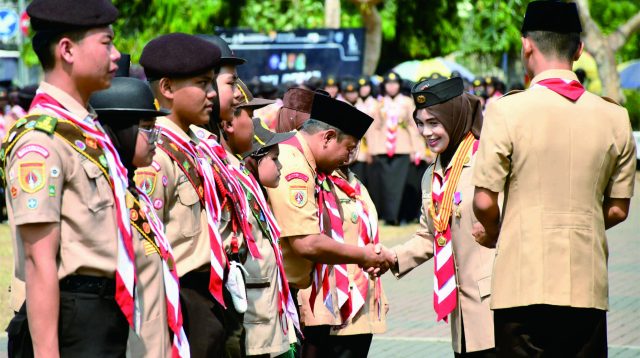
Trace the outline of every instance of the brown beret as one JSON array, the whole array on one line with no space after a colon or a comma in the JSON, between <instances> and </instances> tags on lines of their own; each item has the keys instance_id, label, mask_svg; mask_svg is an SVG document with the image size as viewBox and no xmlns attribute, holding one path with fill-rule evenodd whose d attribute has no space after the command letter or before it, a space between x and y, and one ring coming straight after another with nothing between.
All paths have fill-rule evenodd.
<instances>
[{"instance_id":1,"label":"brown beret","mask_svg":"<svg viewBox=\"0 0 640 358\"><path fill-rule=\"evenodd\" d=\"M89 28L105 26L114 23L118 16L118 11L109 0L34 0L29 5L26 10L31 20L31 26L36 32L41 31L67 31L79 28Z\"/></svg>"}]
</instances>

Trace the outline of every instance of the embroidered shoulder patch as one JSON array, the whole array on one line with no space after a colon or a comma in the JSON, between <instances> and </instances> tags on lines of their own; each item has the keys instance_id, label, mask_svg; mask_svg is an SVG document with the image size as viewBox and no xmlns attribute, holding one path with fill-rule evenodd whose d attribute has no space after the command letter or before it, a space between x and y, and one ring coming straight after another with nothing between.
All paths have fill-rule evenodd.
<instances>
[{"instance_id":1,"label":"embroidered shoulder patch","mask_svg":"<svg viewBox=\"0 0 640 358\"><path fill-rule=\"evenodd\" d=\"M306 186L291 186L289 189L289 194L291 203L295 206L298 207L302 207L306 204L308 199L307 194L307 190Z\"/></svg>"},{"instance_id":2,"label":"embroidered shoulder patch","mask_svg":"<svg viewBox=\"0 0 640 358\"><path fill-rule=\"evenodd\" d=\"M285 178L287 181L291 181L295 179L299 179L305 182L308 182L309 178L308 176L302 173L298 172L294 172L285 176Z\"/></svg>"},{"instance_id":3,"label":"embroidered shoulder patch","mask_svg":"<svg viewBox=\"0 0 640 358\"><path fill-rule=\"evenodd\" d=\"M44 161L33 161L29 162L23 162L19 163L19 171L18 175L20 188L27 193L34 193L44 188L45 184L45 165Z\"/></svg>"},{"instance_id":4,"label":"embroidered shoulder patch","mask_svg":"<svg viewBox=\"0 0 640 358\"><path fill-rule=\"evenodd\" d=\"M148 170L140 170L136 172L134 177L134 181L139 188L144 191L148 195L150 195L155 191L157 173L156 171Z\"/></svg>"},{"instance_id":5,"label":"embroidered shoulder patch","mask_svg":"<svg viewBox=\"0 0 640 358\"><path fill-rule=\"evenodd\" d=\"M49 154L48 150L42 146L37 144L29 144L22 147L17 151L17 155L20 159L24 157L28 154L30 153L34 153L39 155L45 158L48 158Z\"/></svg>"}]
</instances>

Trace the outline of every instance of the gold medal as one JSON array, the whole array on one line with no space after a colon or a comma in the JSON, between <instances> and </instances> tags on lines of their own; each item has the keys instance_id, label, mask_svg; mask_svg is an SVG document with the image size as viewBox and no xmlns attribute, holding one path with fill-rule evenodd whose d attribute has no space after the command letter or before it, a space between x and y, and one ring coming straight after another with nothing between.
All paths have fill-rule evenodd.
<instances>
[{"instance_id":1,"label":"gold medal","mask_svg":"<svg viewBox=\"0 0 640 358\"><path fill-rule=\"evenodd\" d=\"M440 236L437 240L437 242L438 246L442 247L446 245L446 238L445 238L442 236Z\"/></svg>"}]
</instances>

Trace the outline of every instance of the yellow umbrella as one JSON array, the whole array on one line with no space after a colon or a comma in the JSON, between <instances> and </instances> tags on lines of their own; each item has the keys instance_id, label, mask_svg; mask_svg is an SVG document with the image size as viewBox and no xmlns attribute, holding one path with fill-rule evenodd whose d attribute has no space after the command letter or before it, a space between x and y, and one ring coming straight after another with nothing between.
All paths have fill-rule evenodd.
<instances>
[{"instance_id":1,"label":"yellow umbrella","mask_svg":"<svg viewBox=\"0 0 640 358\"><path fill-rule=\"evenodd\" d=\"M574 62L573 66L573 70L582 69L585 71L586 75L585 81L587 90L591 92L597 93L601 93L602 89L602 84L599 77L597 63L593 56L584 50L578 61Z\"/></svg>"}]
</instances>

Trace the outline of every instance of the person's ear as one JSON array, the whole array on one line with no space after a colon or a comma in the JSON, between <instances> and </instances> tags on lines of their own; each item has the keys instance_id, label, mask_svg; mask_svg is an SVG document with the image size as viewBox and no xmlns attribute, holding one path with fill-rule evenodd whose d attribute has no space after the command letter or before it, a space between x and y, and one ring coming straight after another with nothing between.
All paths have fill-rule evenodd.
<instances>
[{"instance_id":1,"label":"person's ear","mask_svg":"<svg viewBox=\"0 0 640 358\"><path fill-rule=\"evenodd\" d=\"M337 132L333 129L329 129L325 131L324 131L322 135L322 138L323 146L326 148L329 142L334 139L337 139Z\"/></svg>"},{"instance_id":2,"label":"person's ear","mask_svg":"<svg viewBox=\"0 0 640 358\"><path fill-rule=\"evenodd\" d=\"M584 49L584 42L581 41L579 46L576 52L573 57L573 61L578 61L580 57L581 56Z\"/></svg>"},{"instance_id":3,"label":"person's ear","mask_svg":"<svg viewBox=\"0 0 640 358\"><path fill-rule=\"evenodd\" d=\"M234 133L233 120L229 121L222 121L221 124L221 128L225 133L232 134Z\"/></svg>"},{"instance_id":4,"label":"person's ear","mask_svg":"<svg viewBox=\"0 0 640 358\"><path fill-rule=\"evenodd\" d=\"M173 100L174 98L174 83L170 78L164 77L160 79L158 84L158 88L163 97L168 98L166 99Z\"/></svg>"},{"instance_id":5,"label":"person's ear","mask_svg":"<svg viewBox=\"0 0 640 358\"><path fill-rule=\"evenodd\" d=\"M533 42L530 38L526 37L521 37L522 43L522 50L523 58L529 58L532 54L534 50L534 46L535 46Z\"/></svg>"},{"instance_id":6,"label":"person's ear","mask_svg":"<svg viewBox=\"0 0 640 358\"><path fill-rule=\"evenodd\" d=\"M63 37L58 42L56 46L55 52L57 56L61 57L66 63L70 64L74 63L75 48L76 44L72 40L67 37Z\"/></svg>"}]
</instances>

